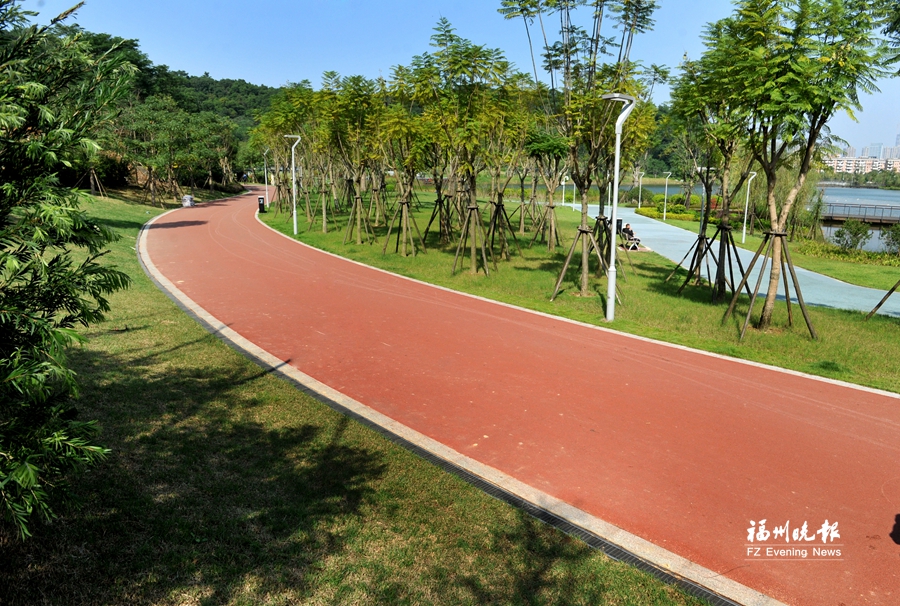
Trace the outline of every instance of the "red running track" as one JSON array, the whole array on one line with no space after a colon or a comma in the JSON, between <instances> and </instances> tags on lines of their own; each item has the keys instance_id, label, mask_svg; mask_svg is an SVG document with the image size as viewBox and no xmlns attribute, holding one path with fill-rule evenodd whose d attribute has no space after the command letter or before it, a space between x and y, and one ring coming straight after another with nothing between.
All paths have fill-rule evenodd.
<instances>
[{"instance_id":1,"label":"red running track","mask_svg":"<svg viewBox=\"0 0 900 606\"><path fill-rule=\"evenodd\" d=\"M895 396L736 361L548 317L443 290L351 263L284 238L255 220L255 194L169 213L147 230L147 253L160 272L196 303L244 337L313 378L451 448L718 573L788 604L900 604L900 400ZM811 536L827 521L838 524L839 540L790 543L782 549L806 548L807 559L764 559L765 549L786 541L754 542L761 555L747 558L747 527L763 518L769 531L789 521L791 529L807 520ZM840 560L813 556L812 547L841 550Z\"/></svg>"}]
</instances>

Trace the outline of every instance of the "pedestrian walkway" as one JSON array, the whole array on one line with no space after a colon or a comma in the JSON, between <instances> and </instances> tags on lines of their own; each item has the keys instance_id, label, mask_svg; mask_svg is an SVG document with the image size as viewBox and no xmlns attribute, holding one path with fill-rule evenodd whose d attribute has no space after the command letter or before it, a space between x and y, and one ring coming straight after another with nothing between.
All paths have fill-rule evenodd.
<instances>
[{"instance_id":1,"label":"pedestrian walkway","mask_svg":"<svg viewBox=\"0 0 900 606\"><path fill-rule=\"evenodd\" d=\"M145 266L160 285L215 332L261 361L341 406L441 458L671 573L745 605L898 604L900 587L900 396L675 346L517 308L418 282L343 259L287 238L255 220L256 192L242 197L180 209L157 218L142 230L137 249Z\"/></svg>"},{"instance_id":2,"label":"pedestrian walkway","mask_svg":"<svg viewBox=\"0 0 900 606\"><path fill-rule=\"evenodd\" d=\"M867 313L873 309L883 297L886 291L867 288L850 284L798 267L797 274L804 300L807 304L840 309L860 311ZM633 208L620 207L617 211L623 223L631 223L642 244L676 263L680 262L697 239L697 234L659 221L636 214ZM896 293L884 304L878 314L900 317L900 293ZM745 269L749 265L755 251L738 249ZM758 261L750 280L751 291L755 285L762 263ZM591 206L589 212L594 217L599 211L599 207ZM764 279L759 296L764 296L767 283ZM783 288L778 298L784 300ZM897 279L900 280L900 268L897 268ZM690 262L690 256L685 262L686 269ZM796 295L792 291L792 300L796 302ZM735 277L739 273L735 263ZM712 229L707 235L713 235ZM741 234L734 234L738 239Z\"/></svg>"}]
</instances>

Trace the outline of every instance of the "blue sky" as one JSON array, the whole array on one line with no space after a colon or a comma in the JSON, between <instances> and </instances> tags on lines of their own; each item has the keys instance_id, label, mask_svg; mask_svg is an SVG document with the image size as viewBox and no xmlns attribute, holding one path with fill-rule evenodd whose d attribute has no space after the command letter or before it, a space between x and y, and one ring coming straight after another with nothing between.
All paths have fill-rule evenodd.
<instances>
[{"instance_id":1,"label":"blue sky","mask_svg":"<svg viewBox=\"0 0 900 606\"><path fill-rule=\"evenodd\" d=\"M499 0L261 0L155 0L139 3L134 0L88 0L73 20L88 30L137 39L152 62L197 75L207 72L215 78L232 78L273 86L307 79L318 87L323 70L335 70L343 75L388 76L393 65L409 63L412 56L427 51L433 26L442 16L450 20L459 35L478 44L499 48L523 71L532 71L527 41L522 20L505 21L497 12ZM653 63L676 67L685 53L696 58L704 51L699 37L706 23L726 16L733 10L729 0L661 0L654 31L637 37L631 57L648 65ZM880 82L881 93L863 98L864 109L857 124L844 115L836 117L831 124L833 131L858 149L875 141L894 146L900 129L900 78ZM25 0L22 7L41 13L36 21L44 23L75 4L77 0ZM655 95L657 103L665 101L669 95L664 87ZM536 43L540 34L536 27L531 31ZM616 34L607 27L606 35Z\"/></svg>"}]
</instances>

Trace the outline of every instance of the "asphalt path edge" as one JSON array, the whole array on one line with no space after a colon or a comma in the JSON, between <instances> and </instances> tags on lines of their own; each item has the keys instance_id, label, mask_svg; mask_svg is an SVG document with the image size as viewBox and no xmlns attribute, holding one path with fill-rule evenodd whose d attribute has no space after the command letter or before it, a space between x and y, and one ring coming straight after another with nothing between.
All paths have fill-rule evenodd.
<instances>
[{"instance_id":1,"label":"asphalt path edge","mask_svg":"<svg viewBox=\"0 0 900 606\"><path fill-rule=\"evenodd\" d=\"M684 558L524 483L498 470L468 457L376 411L307 375L254 344L220 321L183 293L157 269L150 258L147 246L147 234L154 221L182 209L178 208L156 216L143 225L137 237L136 248L138 259L145 273L179 308L193 318L209 332L264 369L294 384L302 391L335 410L351 417L402 446L496 498L524 510L528 514L577 538L600 550L613 559L627 563L716 606L785 606L781 602ZM525 311L602 330L606 329L538 312L429 284L429 286ZM618 334L692 351L696 350L614 331ZM310 247L314 250L378 271L384 271ZM791 373L845 385L850 384L779 369ZM299 245L307 245L266 226L274 232ZM768 366L738 359L751 365ZM717 357L726 357L708 352L700 352ZM405 279L422 282L385 271Z\"/></svg>"}]
</instances>

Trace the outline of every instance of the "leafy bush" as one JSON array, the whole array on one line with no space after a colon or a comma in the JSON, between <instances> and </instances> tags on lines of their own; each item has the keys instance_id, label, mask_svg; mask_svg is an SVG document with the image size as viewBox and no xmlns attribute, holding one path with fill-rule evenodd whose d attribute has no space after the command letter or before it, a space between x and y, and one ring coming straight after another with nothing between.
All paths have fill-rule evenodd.
<instances>
[{"instance_id":1,"label":"leafy bush","mask_svg":"<svg viewBox=\"0 0 900 606\"><path fill-rule=\"evenodd\" d=\"M846 250L832 243L809 240L800 240L792 245L792 249L799 253L820 258L854 262L871 265L894 267L900 267L900 255L884 252L876 252L860 250Z\"/></svg>"},{"instance_id":2,"label":"leafy bush","mask_svg":"<svg viewBox=\"0 0 900 606\"><path fill-rule=\"evenodd\" d=\"M672 197L670 197L667 204L666 204L665 200L657 202L655 207L661 214L665 211L667 215L673 213L687 213L686 209L684 205L679 203L673 203Z\"/></svg>"},{"instance_id":3,"label":"leafy bush","mask_svg":"<svg viewBox=\"0 0 900 606\"><path fill-rule=\"evenodd\" d=\"M677 193L669 197L669 202L670 206L673 204L679 204L684 205L687 209L688 205L685 202L685 197L684 193ZM700 196L696 194L691 194L690 199L690 207L699 207L701 200Z\"/></svg>"},{"instance_id":4,"label":"leafy bush","mask_svg":"<svg viewBox=\"0 0 900 606\"><path fill-rule=\"evenodd\" d=\"M0 0L0 54L4 71L0 83L0 184L0 330L0 520L16 527L21 537L29 536L29 524L34 514L49 520L54 514L54 504L65 495L67 475L104 457L107 451L94 443L95 423L79 421L71 399L77 390L74 373L66 366L65 347L81 339L73 328L99 322L109 307L106 295L129 284L127 275L97 263L115 234L90 220L78 207L78 192L61 186L55 171L76 156L98 149L89 136L122 98L133 70L119 60L108 57L94 58L79 37L58 36L48 27L29 26L15 1ZM72 257L77 248L79 261Z\"/></svg>"},{"instance_id":5,"label":"leafy bush","mask_svg":"<svg viewBox=\"0 0 900 606\"><path fill-rule=\"evenodd\" d=\"M662 211L652 207L635 209L635 213L649 218L662 219ZM667 213L666 218L671 220L694 221L698 219L694 213L673 213L670 209Z\"/></svg>"},{"instance_id":6,"label":"leafy bush","mask_svg":"<svg viewBox=\"0 0 900 606\"><path fill-rule=\"evenodd\" d=\"M887 252L894 254L900 253L900 224L895 224L888 228L882 229L880 238Z\"/></svg>"},{"instance_id":7,"label":"leafy bush","mask_svg":"<svg viewBox=\"0 0 900 606\"><path fill-rule=\"evenodd\" d=\"M847 219L841 228L837 229L834 233L834 239L836 244L841 248L845 250L857 250L866 244L873 236L867 223L854 219Z\"/></svg>"},{"instance_id":8,"label":"leafy bush","mask_svg":"<svg viewBox=\"0 0 900 606\"><path fill-rule=\"evenodd\" d=\"M623 193L622 198L623 202L630 203L637 203L639 196L640 196L642 204L653 204L654 193L647 188L632 187L633 188Z\"/></svg>"}]
</instances>

